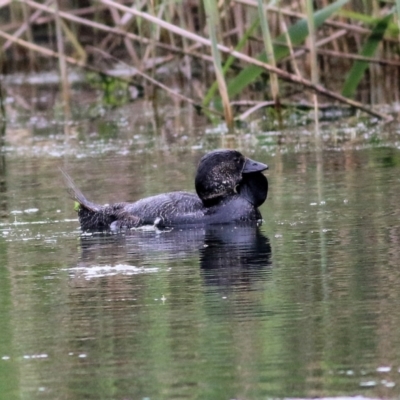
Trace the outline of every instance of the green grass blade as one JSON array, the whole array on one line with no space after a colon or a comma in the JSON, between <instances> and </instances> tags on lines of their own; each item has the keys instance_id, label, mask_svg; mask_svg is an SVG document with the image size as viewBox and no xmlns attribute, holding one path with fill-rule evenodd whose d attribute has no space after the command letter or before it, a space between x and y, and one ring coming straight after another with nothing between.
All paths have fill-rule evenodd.
<instances>
[{"instance_id":1,"label":"green grass blade","mask_svg":"<svg viewBox=\"0 0 400 400\"><path fill-rule=\"evenodd\" d=\"M228 86L228 90L230 97L231 97L239 93L247 86L255 80L264 70L263 68L251 65L245 68L233 79L230 82ZM306 19L302 19L293 25L287 30L293 46L302 43L308 35L308 24ZM316 28L322 25L326 20L328 18L340 9L349 0L337 0L337 1L314 13L315 25ZM283 34L278 37L275 40L274 51L276 62L289 55L289 48L285 45L279 45L279 41L284 44L286 43L285 35ZM257 58L266 63L266 54L264 53Z\"/></svg>"},{"instance_id":2,"label":"green grass blade","mask_svg":"<svg viewBox=\"0 0 400 400\"><path fill-rule=\"evenodd\" d=\"M369 37L361 50L360 55L367 57L372 57L383 38L389 23L393 16L393 12L378 20ZM343 86L342 95L348 97L353 97L358 86L365 73L366 69L368 68L369 62L357 60L354 63L351 69Z\"/></svg>"}]
</instances>

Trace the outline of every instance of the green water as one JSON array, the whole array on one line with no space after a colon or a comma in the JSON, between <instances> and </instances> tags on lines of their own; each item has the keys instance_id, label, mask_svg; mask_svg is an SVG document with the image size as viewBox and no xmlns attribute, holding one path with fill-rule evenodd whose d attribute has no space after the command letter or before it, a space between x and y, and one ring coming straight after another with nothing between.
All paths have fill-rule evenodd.
<instances>
[{"instance_id":1,"label":"green water","mask_svg":"<svg viewBox=\"0 0 400 400\"><path fill-rule=\"evenodd\" d=\"M398 398L400 394L400 148L396 140L381 141L343 139L343 145L327 131L323 144L288 135L283 146L278 144L273 134L225 136L220 133L189 130L185 138L166 135L156 129L133 136L127 128L116 127L111 135L89 135L99 127L84 127L77 137L51 136L32 131L24 141L3 146L0 193L0 399L228 399L305 398L361 395L370 398ZM102 203L137 199L164 191L192 189L197 160L210 148L234 147L255 159L269 164L270 196L261 209L265 222L259 230L232 227L180 232L139 231L124 235L81 237L72 202L67 197L58 167L64 167L90 199Z\"/></svg>"}]
</instances>

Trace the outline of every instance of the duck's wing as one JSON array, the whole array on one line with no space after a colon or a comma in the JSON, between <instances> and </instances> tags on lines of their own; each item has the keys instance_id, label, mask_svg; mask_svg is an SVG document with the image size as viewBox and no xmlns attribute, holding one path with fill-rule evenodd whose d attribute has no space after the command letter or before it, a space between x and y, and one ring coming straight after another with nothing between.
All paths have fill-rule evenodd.
<instances>
[{"instance_id":1,"label":"duck's wing","mask_svg":"<svg viewBox=\"0 0 400 400\"><path fill-rule=\"evenodd\" d=\"M124 210L130 214L139 217L144 225L171 226L182 224L189 224L195 222L205 216L203 211L204 207L200 199L196 194L187 192L171 192L154 196L148 197L131 204L126 204Z\"/></svg>"}]
</instances>

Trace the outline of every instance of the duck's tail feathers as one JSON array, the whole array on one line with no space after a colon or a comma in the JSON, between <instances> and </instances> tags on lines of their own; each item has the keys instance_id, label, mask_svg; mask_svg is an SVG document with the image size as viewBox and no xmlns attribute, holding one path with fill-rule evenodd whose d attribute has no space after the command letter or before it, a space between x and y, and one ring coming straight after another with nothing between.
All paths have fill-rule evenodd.
<instances>
[{"instance_id":1,"label":"duck's tail feathers","mask_svg":"<svg viewBox=\"0 0 400 400\"><path fill-rule=\"evenodd\" d=\"M61 168L59 168L61 172L63 175L67 188L67 190L72 199L76 200L79 204L81 208L82 207L88 210L95 212L100 210L101 206L97 204L93 203L86 199L86 198L81 191L76 185L70 175L65 171Z\"/></svg>"}]
</instances>

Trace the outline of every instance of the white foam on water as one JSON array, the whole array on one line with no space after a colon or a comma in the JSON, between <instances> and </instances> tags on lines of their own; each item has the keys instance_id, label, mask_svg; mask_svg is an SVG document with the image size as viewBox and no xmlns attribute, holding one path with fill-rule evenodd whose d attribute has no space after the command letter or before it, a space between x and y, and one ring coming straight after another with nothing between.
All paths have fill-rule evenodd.
<instances>
[{"instance_id":1,"label":"white foam on water","mask_svg":"<svg viewBox=\"0 0 400 400\"><path fill-rule=\"evenodd\" d=\"M37 208L31 208L29 209L25 209L24 212L29 214L30 213L35 213L39 211L39 209Z\"/></svg>"},{"instance_id":2,"label":"white foam on water","mask_svg":"<svg viewBox=\"0 0 400 400\"><path fill-rule=\"evenodd\" d=\"M67 271L83 275L88 280L101 277L108 277L118 275L134 275L146 273L154 273L158 271L157 267L152 268L138 267L130 265L124 264L119 264L115 265L92 266L88 267L77 267L69 268Z\"/></svg>"}]
</instances>

